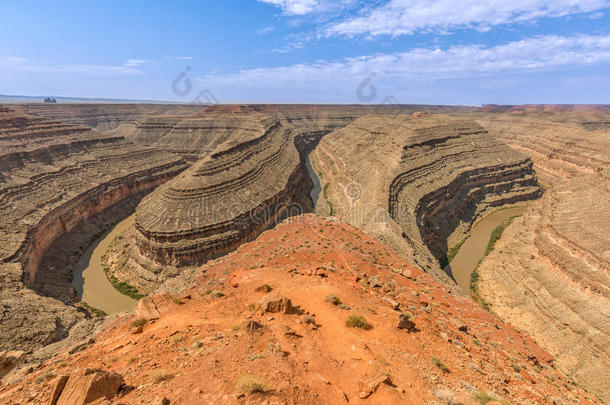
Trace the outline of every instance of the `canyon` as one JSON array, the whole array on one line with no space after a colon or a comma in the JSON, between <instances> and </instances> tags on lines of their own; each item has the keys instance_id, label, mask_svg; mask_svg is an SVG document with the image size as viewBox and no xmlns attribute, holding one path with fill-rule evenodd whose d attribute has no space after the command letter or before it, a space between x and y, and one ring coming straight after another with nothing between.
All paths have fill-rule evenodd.
<instances>
[{"instance_id":1,"label":"canyon","mask_svg":"<svg viewBox=\"0 0 610 405\"><path fill-rule=\"evenodd\" d=\"M0 335L0 362L12 349L28 352L11 364L0 390L0 400L48 403L51 397L73 396L76 378L122 378L116 400L131 403L165 403L220 402L336 403L341 401L481 403L478 397L522 403L596 403L608 401L609 294L608 203L610 199L609 110L603 107L555 106L487 106L483 108L426 106L76 104L68 105L17 104L0 106ZM455 251L479 223L505 208L525 213L512 221L489 254L476 267L478 292L487 312L455 283L450 263ZM128 310L104 317L94 303L80 302L73 275L85 261L94 259L98 277L108 277L107 287L127 288L138 301L134 310L109 306L108 312ZM261 392L236 392L242 375L261 377ZM343 318L365 316L372 328L350 329ZM158 372L171 377L156 381Z\"/></svg>"},{"instance_id":2,"label":"canyon","mask_svg":"<svg viewBox=\"0 0 610 405\"><path fill-rule=\"evenodd\" d=\"M473 121L436 114L413 114L415 115L365 116L324 138L312 154L312 163L320 175L325 198L332 208L332 214L353 225L365 229L437 278L451 286L455 284L442 269L448 249L467 233L476 220L494 208L537 198L540 194L531 160L491 137L483 127Z\"/></svg>"},{"instance_id":3,"label":"canyon","mask_svg":"<svg viewBox=\"0 0 610 405\"><path fill-rule=\"evenodd\" d=\"M610 112L602 108L590 109L568 108L564 111L536 108L526 110L513 108L507 111L476 115L476 120L489 129L490 133L513 148L531 157L535 168L546 191L541 199L530 205L523 216L515 220L502 236L494 250L481 264L479 288L481 296L493 312L506 321L525 331L557 358L557 367L606 401L610 401L609 381L610 347L610 256L608 231L610 224L608 205L610 198L610 132L605 124L609 120Z\"/></svg>"}]
</instances>

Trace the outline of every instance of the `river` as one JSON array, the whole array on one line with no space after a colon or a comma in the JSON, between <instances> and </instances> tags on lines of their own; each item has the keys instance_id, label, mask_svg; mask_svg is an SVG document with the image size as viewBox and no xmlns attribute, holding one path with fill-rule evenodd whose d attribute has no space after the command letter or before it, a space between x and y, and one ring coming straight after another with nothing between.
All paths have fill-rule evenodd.
<instances>
[{"instance_id":1,"label":"river","mask_svg":"<svg viewBox=\"0 0 610 405\"><path fill-rule=\"evenodd\" d=\"M90 306L101 310L109 314L129 310L135 306L137 301L117 291L107 278L102 265L102 256L105 254L114 238L134 223L135 219L135 213L116 225L111 229L105 233L87 248L73 270L73 285L78 294L79 299L85 302Z\"/></svg>"},{"instance_id":2,"label":"river","mask_svg":"<svg viewBox=\"0 0 610 405\"><path fill-rule=\"evenodd\" d=\"M454 279L465 294L470 295L470 284L471 274L476 267L480 259L484 256L491 234L493 230L511 217L521 215L527 207L524 205L511 207L497 210L486 216L477 222L473 227L468 237L462 245L457 253L445 270L448 274L452 275Z\"/></svg>"}]
</instances>

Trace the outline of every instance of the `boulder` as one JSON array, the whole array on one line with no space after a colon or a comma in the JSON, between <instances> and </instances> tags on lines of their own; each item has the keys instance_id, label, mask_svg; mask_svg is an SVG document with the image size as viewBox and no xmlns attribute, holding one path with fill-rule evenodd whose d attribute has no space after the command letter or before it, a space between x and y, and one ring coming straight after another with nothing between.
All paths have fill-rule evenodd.
<instances>
[{"instance_id":1,"label":"boulder","mask_svg":"<svg viewBox=\"0 0 610 405\"><path fill-rule=\"evenodd\" d=\"M274 313L282 313L287 314L292 313L294 309L292 303L290 299L276 294L264 296L259 302L259 305L263 313L267 312Z\"/></svg>"},{"instance_id":2,"label":"boulder","mask_svg":"<svg viewBox=\"0 0 610 405\"><path fill-rule=\"evenodd\" d=\"M359 381L358 385L359 397L363 399L367 398L375 392L381 384L385 384L392 385L391 379L388 375L384 374L379 374L379 375Z\"/></svg>"},{"instance_id":3,"label":"boulder","mask_svg":"<svg viewBox=\"0 0 610 405\"><path fill-rule=\"evenodd\" d=\"M408 331L409 332L415 331L416 330L415 323L413 320L413 316L407 313L400 313L399 316L398 329L404 329Z\"/></svg>"},{"instance_id":4,"label":"boulder","mask_svg":"<svg viewBox=\"0 0 610 405\"><path fill-rule=\"evenodd\" d=\"M87 369L80 370L70 376L64 386L56 402L57 405L80 405L87 404L102 398L111 399L117 394L123 382L122 376L116 373L98 369Z\"/></svg>"},{"instance_id":5,"label":"boulder","mask_svg":"<svg viewBox=\"0 0 610 405\"><path fill-rule=\"evenodd\" d=\"M69 376L67 375L59 375L55 380L52 390L51 398L49 402L49 405L56 405L59 398L61 394L64 389L69 378Z\"/></svg>"},{"instance_id":6,"label":"boulder","mask_svg":"<svg viewBox=\"0 0 610 405\"><path fill-rule=\"evenodd\" d=\"M138 318L143 318L149 320L155 320L159 318L162 312L163 312L170 307L173 301L171 295L165 291L164 293L154 294L143 298L138 301L136 307L136 313Z\"/></svg>"},{"instance_id":7,"label":"boulder","mask_svg":"<svg viewBox=\"0 0 610 405\"><path fill-rule=\"evenodd\" d=\"M16 367L22 363L25 358L25 351L15 350L17 351L0 351L0 379L3 377Z\"/></svg>"}]
</instances>

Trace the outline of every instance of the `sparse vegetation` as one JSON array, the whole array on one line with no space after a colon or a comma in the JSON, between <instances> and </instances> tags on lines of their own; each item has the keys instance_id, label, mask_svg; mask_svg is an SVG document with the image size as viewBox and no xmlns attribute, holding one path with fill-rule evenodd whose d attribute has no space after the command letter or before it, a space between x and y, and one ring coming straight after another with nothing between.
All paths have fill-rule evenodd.
<instances>
[{"instance_id":1,"label":"sparse vegetation","mask_svg":"<svg viewBox=\"0 0 610 405\"><path fill-rule=\"evenodd\" d=\"M153 374L151 378L153 383L156 384L161 382L170 380L174 378L174 374L166 373L161 371L154 374Z\"/></svg>"},{"instance_id":2,"label":"sparse vegetation","mask_svg":"<svg viewBox=\"0 0 610 405\"><path fill-rule=\"evenodd\" d=\"M435 357L433 357L432 360L433 364L445 373L446 373L450 372L449 368L439 359Z\"/></svg>"},{"instance_id":3,"label":"sparse vegetation","mask_svg":"<svg viewBox=\"0 0 610 405\"><path fill-rule=\"evenodd\" d=\"M348 317L346 321L346 326L352 328L357 328L364 329L366 330L371 329L371 325L368 323L364 317L360 315L353 314L349 316Z\"/></svg>"},{"instance_id":4,"label":"sparse vegetation","mask_svg":"<svg viewBox=\"0 0 610 405\"><path fill-rule=\"evenodd\" d=\"M471 278L470 283L471 294L474 300L478 303L485 309L489 311L490 307L488 303L484 301L480 295L479 291L479 287L480 275L478 271L479 267L483 260L493 249L496 243L500 238L503 232L512 222L517 216L513 216L497 227L493 230L491 234L484 254L477 264L475 268L471 274Z\"/></svg>"},{"instance_id":5,"label":"sparse vegetation","mask_svg":"<svg viewBox=\"0 0 610 405\"><path fill-rule=\"evenodd\" d=\"M515 364L511 364L511 366L516 373L517 371L517 373L521 371L521 367Z\"/></svg>"},{"instance_id":6,"label":"sparse vegetation","mask_svg":"<svg viewBox=\"0 0 610 405\"><path fill-rule=\"evenodd\" d=\"M142 327L145 326L148 322L148 320L144 318L137 318L131 323L131 327L134 328Z\"/></svg>"},{"instance_id":7,"label":"sparse vegetation","mask_svg":"<svg viewBox=\"0 0 610 405\"><path fill-rule=\"evenodd\" d=\"M342 301L335 295L328 295L325 299L325 301L333 305L337 306L342 304Z\"/></svg>"},{"instance_id":8,"label":"sparse vegetation","mask_svg":"<svg viewBox=\"0 0 610 405\"><path fill-rule=\"evenodd\" d=\"M103 317L108 316L106 315L108 314L101 310L90 306L87 302L83 301L81 301L80 305L87 310L96 317Z\"/></svg>"},{"instance_id":9,"label":"sparse vegetation","mask_svg":"<svg viewBox=\"0 0 610 405\"><path fill-rule=\"evenodd\" d=\"M108 267L104 266L104 271L108 279L116 290L123 294L128 296L134 299L138 300L144 297L145 295L140 293L136 287L132 286L125 282L121 281L112 274L111 275L110 271Z\"/></svg>"},{"instance_id":10,"label":"sparse vegetation","mask_svg":"<svg viewBox=\"0 0 610 405\"><path fill-rule=\"evenodd\" d=\"M178 334L172 338L172 343L176 345L177 344L181 343L185 339L184 335L180 334Z\"/></svg>"},{"instance_id":11,"label":"sparse vegetation","mask_svg":"<svg viewBox=\"0 0 610 405\"><path fill-rule=\"evenodd\" d=\"M261 380L255 377L251 374L244 374L237 378L235 384L237 389L244 393L263 393L267 391L267 388Z\"/></svg>"},{"instance_id":12,"label":"sparse vegetation","mask_svg":"<svg viewBox=\"0 0 610 405\"><path fill-rule=\"evenodd\" d=\"M493 395L490 394L479 390L480 391L475 391L473 395L473 399L480 405L485 405L490 402L495 401L496 401L503 405L511 405L511 403L510 402L505 400L499 399Z\"/></svg>"},{"instance_id":13,"label":"sparse vegetation","mask_svg":"<svg viewBox=\"0 0 610 405\"><path fill-rule=\"evenodd\" d=\"M173 297L172 300L175 304L179 305L183 305L184 304L182 300L181 299L177 297Z\"/></svg>"}]
</instances>

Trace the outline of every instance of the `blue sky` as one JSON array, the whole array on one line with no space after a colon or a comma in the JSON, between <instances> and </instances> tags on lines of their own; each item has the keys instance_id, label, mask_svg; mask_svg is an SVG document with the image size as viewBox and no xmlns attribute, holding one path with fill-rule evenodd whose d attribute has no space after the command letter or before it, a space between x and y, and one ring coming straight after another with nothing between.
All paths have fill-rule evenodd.
<instances>
[{"instance_id":1,"label":"blue sky","mask_svg":"<svg viewBox=\"0 0 610 405\"><path fill-rule=\"evenodd\" d=\"M435 104L610 103L610 0L332 0L118 1L19 1L0 2L0 94L174 100L185 102L215 100L222 103L248 102L327 103L422 103Z\"/></svg>"}]
</instances>

